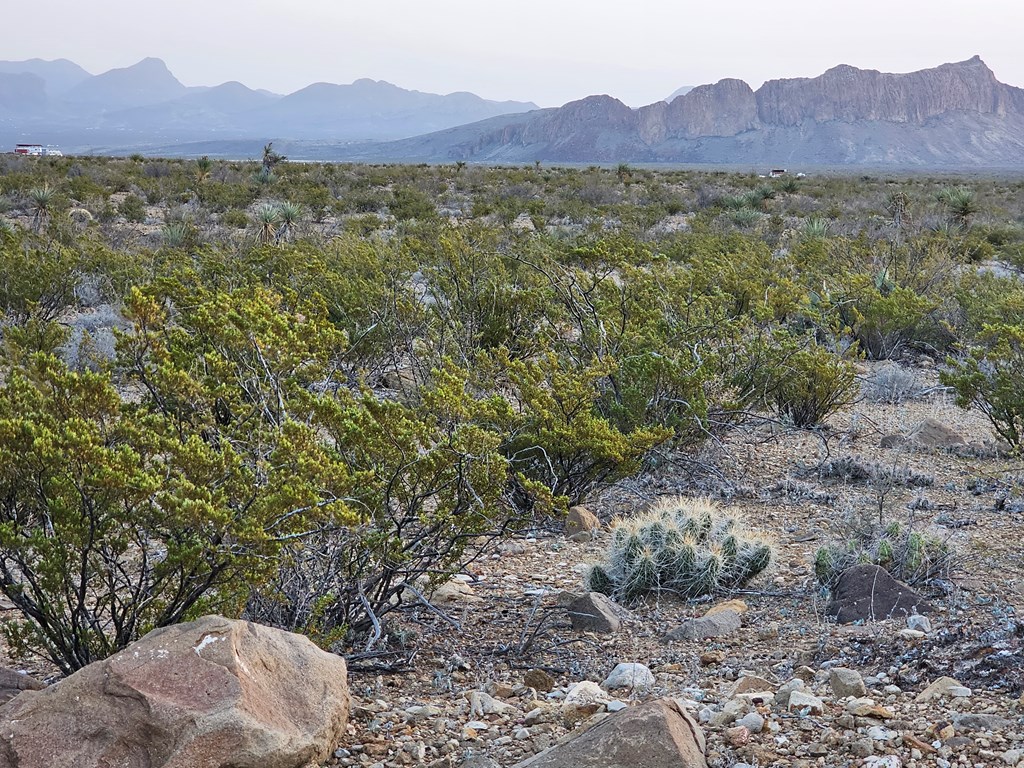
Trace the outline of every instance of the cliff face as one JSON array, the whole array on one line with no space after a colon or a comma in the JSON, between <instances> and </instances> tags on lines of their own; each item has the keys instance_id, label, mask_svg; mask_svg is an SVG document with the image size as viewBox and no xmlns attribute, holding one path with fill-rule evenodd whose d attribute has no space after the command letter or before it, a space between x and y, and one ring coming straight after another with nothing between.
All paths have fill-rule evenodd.
<instances>
[{"instance_id":1,"label":"cliff face","mask_svg":"<svg viewBox=\"0 0 1024 768\"><path fill-rule=\"evenodd\" d=\"M922 123L935 116L961 111L1002 116L1018 108L1017 89L1001 84L978 56L967 61L907 74L889 74L842 65L829 70L819 77L768 81L756 93L758 117L766 125L793 126L808 122L875 120L902 123Z\"/></svg>"},{"instance_id":2,"label":"cliff face","mask_svg":"<svg viewBox=\"0 0 1024 768\"><path fill-rule=\"evenodd\" d=\"M713 85L700 86L673 100L668 106L666 117L666 128L669 136L684 138L693 138L705 136L731 136L758 127L758 116L755 95L748 84L741 80L733 79L724 79Z\"/></svg>"}]
</instances>

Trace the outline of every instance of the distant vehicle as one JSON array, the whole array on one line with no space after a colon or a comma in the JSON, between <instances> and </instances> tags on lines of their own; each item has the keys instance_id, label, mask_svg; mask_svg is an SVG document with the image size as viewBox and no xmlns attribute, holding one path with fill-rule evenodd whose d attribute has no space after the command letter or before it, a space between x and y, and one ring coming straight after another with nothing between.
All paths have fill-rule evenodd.
<instances>
[{"instance_id":1,"label":"distant vehicle","mask_svg":"<svg viewBox=\"0 0 1024 768\"><path fill-rule=\"evenodd\" d=\"M42 156L63 157L62 151L53 145L29 144L20 143L15 146L14 154L34 156Z\"/></svg>"},{"instance_id":2,"label":"distant vehicle","mask_svg":"<svg viewBox=\"0 0 1024 768\"><path fill-rule=\"evenodd\" d=\"M769 178L777 178L786 175L787 172L786 169L772 169L769 174Z\"/></svg>"}]
</instances>

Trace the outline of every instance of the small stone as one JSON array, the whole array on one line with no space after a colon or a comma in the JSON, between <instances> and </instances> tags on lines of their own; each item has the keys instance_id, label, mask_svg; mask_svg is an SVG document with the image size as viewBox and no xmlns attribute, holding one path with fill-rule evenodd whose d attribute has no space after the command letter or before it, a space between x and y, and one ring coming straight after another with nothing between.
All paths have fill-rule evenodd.
<instances>
[{"instance_id":1,"label":"small stone","mask_svg":"<svg viewBox=\"0 0 1024 768\"><path fill-rule=\"evenodd\" d=\"M709 651L700 655L700 663L704 666L711 666L720 664L726 659L726 654L722 651Z\"/></svg>"},{"instance_id":2,"label":"small stone","mask_svg":"<svg viewBox=\"0 0 1024 768\"><path fill-rule=\"evenodd\" d=\"M919 630L909 629L902 629L897 634L900 639L914 643L923 639L926 635L925 633Z\"/></svg>"},{"instance_id":3,"label":"small stone","mask_svg":"<svg viewBox=\"0 0 1024 768\"><path fill-rule=\"evenodd\" d=\"M616 632L620 629L621 624L618 615L618 607L613 601L603 594L592 592L579 597L567 607L574 630L608 634Z\"/></svg>"},{"instance_id":4,"label":"small stone","mask_svg":"<svg viewBox=\"0 0 1024 768\"><path fill-rule=\"evenodd\" d=\"M861 675L855 670L837 667L830 671L829 683L834 695L839 698L866 696L867 689Z\"/></svg>"},{"instance_id":5,"label":"small stone","mask_svg":"<svg viewBox=\"0 0 1024 768\"><path fill-rule=\"evenodd\" d=\"M531 733L527 728L523 727L518 729L514 732L513 737L516 740L521 741L529 739L531 737Z\"/></svg>"},{"instance_id":6,"label":"small stone","mask_svg":"<svg viewBox=\"0 0 1024 768\"><path fill-rule=\"evenodd\" d=\"M807 666L799 666L794 672L794 677L806 683L814 682L816 675L814 670Z\"/></svg>"},{"instance_id":7,"label":"small stone","mask_svg":"<svg viewBox=\"0 0 1024 768\"><path fill-rule=\"evenodd\" d=\"M724 611L732 611L740 615L745 614L748 610L748 606L743 600L737 599L732 599L712 606L704 613L704 617L708 617Z\"/></svg>"},{"instance_id":8,"label":"small stone","mask_svg":"<svg viewBox=\"0 0 1024 768\"><path fill-rule=\"evenodd\" d=\"M601 521L589 509L581 505L577 505L570 508L567 515L565 525L565 532L567 536L571 536L582 533L590 534L601 529Z\"/></svg>"},{"instance_id":9,"label":"small stone","mask_svg":"<svg viewBox=\"0 0 1024 768\"><path fill-rule=\"evenodd\" d=\"M500 699L508 698L514 695L514 689L508 684L496 681L491 681L485 688L486 693L493 697Z\"/></svg>"},{"instance_id":10,"label":"small stone","mask_svg":"<svg viewBox=\"0 0 1024 768\"><path fill-rule=\"evenodd\" d=\"M811 715L820 715L824 713L824 703L817 697L800 690L796 690L791 692L786 709L791 712L806 712Z\"/></svg>"},{"instance_id":11,"label":"small stone","mask_svg":"<svg viewBox=\"0 0 1024 768\"><path fill-rule=\"evenodd\" d=\"M874 741L869 738L861 738L853 741L850 745L850 751L854 756L863 758L874 754Z\"/></svg>"},{"instance_id":12,"label":"small stone","mask_svg":"<svg viewBox=\"0 0 1024 768\"><path fill-rule=\"evenodd\" d=\"M605 705L606 709L609 713L615 713L627 708L628 706L627 704L619 700L614 700L609 702Z\"/></svg>"},{"instance_id":13,"label":"small stone","mask_svg":"<svg viewBox=\"0 0 1024 768\"><path fill-rule=\"evenodd\" d=\"M743 726L737 726L727 729L725 732L726 737L732 747L740 747L749 743L751 736L750 730Z\"/></svg>"},{"instance_id":14,"label":"small stone","mask_svg":"<svg viewBox=\"0 0 1024 768\"><path fill-rule=\"evenodd\" d=\"M550 674L543 670L537 669L532 669L525 674L523 679L524 685L534 689L539 692L545 693L551 691L555 684L555 680Z\"/></svg>"},{"instance_id":15,"label":"small stone","mask_svg":"<svg viewBox=\"0 0 1024 768\"><path fill-rule=\"evenodd\" d=\"M1006 765L1016 766L1024 756L1024 752L1018 749L1013 749L1002 753L1001 758Z\"/></svg>"},{"instance_id":16,"label":"small stone","mask_svg":"<svg viewBox=\"0 0 1024 768\"><path fill-rule=\"evenodd\" d=\"M690 619L685 621L677 628L669 632L666 636L667 641L691 640L698 640L723 637L733 634L741 628L740 615L732 610L723 610L723 611L697 619Z\"/></svg>"},{"instance_id":17,"label":"small stone","mask_svg":"<svg viewBox=\"0 0 1024 768\"><path fill-rule=\"evenodd\" d=\"M952 686L948 688L948 692L951 697L960 698L969 698L973 695L972 689L964 686Z\"/></svg>"},{"instance_id":18,"label":"small stone","mask_svg":"<svg viewBox=\"0 0 1024 768\"><path fill-rule=\"evenodd\" d=\"M1005 718L992 714L981 714L968 713L954 716L954 725L958 728L964 731L987 731L996 732L1002 730L1010 725L1010 721Z\"/></svg>"},{"instance_id":19,"label":"small stone","mask_svg":"<svg viewBox=\"0 0 1024 768\"><path fill-rule=\"evenodd\" d=\"M794 678L782 686L776 691L775 698L775 704L779 707L783 709L787 708L791 694L796 691L804 691L806 688L804 681L798 678Z\"/></svg>"},{"instance_id":20,"label":"small stone","mask_svg":"<svg viewBox=\"0 0 1024 768\"><path fill-rule=\"evenodd\" d=\"M752 675L748 675L740 678L731 691L730 698L735 697L740 694L752 692L769 691L773 691L776 686L771 682L764 678Z\"/></svg>"},{"instance_id":21,"label":"small stone","mask_svg":"<svg viewBox=\"0 0 1024 768\"><path fill-rule=\"evenodd\" d=\"M931 623L927 616L916 614L912 614L907 617L907 625L908 629L925 633L926 634L932 631Z\"/></svg>"},{"instance_id":22,"label":"small stone","mask_svg":"<svg viewBox=\"0 0 1024 768\"><path fill-rule=\"evenodd\" d=\"M868 737L877 741L892 741L900 737L897 732L882 726L871 726L866 732Z\"/></svg>"},{"instance_id":23,"label":"small stone","mask_svg":"<svg viewBox=\"0 0 1024 768\"><path fill-rule=\"evenodd\" d=\"M902 768L902 761L900 757L896 755L886 755L882 756L870 756L864 759L864 768Z\"/></svg>"},{"instance_id":24,"label":"small stone","mask_svg":"<svg viewBox=\"0 0 1024 768\"><path fill-rule=\"evenodd\" d=\"M756 712L750 712L737 721L737 725L746 728L752 734L760 733L764 727L764 720L763 716Z\"/></svg>"},{"instance_id":25,"label":"small stone","mask_svg":"<svg viewBox=\"0 0 1024 768\"><path fill-rule=\"evenodd\" d=\"M467 695L470 705L470 712L473 717L481 717L485 715L503 715L518 711L516 708L509 704L496 699L492 696L482 691L471 691Z\"/></svg>"}]
</instances>

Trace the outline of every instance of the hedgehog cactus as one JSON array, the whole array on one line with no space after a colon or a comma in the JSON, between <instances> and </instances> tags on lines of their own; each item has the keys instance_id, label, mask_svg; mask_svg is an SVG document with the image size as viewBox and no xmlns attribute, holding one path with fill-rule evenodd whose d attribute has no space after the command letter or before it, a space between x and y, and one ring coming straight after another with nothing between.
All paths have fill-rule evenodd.
<instances>
[{"instance_id":1,"label":"hedgehog cactus","mask_svg":"<svg viewBox=\"0 0 1024 768\"><path fill-rule=\"evenodd\" d=\"M634 599L650 592L668 591L685 598L717 593L742 586L770 566L773 548L759 537L746 531L737 518L725 514L710 501L679 498L660 503L644 514L621 522L614 530L605 563L592 565L584 580L589 590L628 599Z\"/></svg>"}]
</instances>

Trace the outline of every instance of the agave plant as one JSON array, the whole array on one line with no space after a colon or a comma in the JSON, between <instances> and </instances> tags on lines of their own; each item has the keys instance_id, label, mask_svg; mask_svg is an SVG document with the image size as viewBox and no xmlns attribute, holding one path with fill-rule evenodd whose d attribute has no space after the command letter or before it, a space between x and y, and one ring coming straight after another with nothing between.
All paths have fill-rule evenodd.
<instances>
[{"instance_id":1,"label":"agave plant","mask_svg":"<svg viewBox=\"0 0 1024 768\"><path fill-rule=\"evenodd\" d=\"M804 238L811 239L823 239L828 236L830 228L829 222L825 219L813 215L804 222L801 231Z\"/></svg>"},{"instance_id":2,"label":"agave plant","mask_svg":"<svg viewBox=\"0 0 1024 768\"><path fill-rule=\"evenodd\" d=\"M164 245L169 248L180 248L184 246L188 238L190 231L188 223L181 221L167 223L163 226L160 234Z\"/></svg>"}]
</instances>

